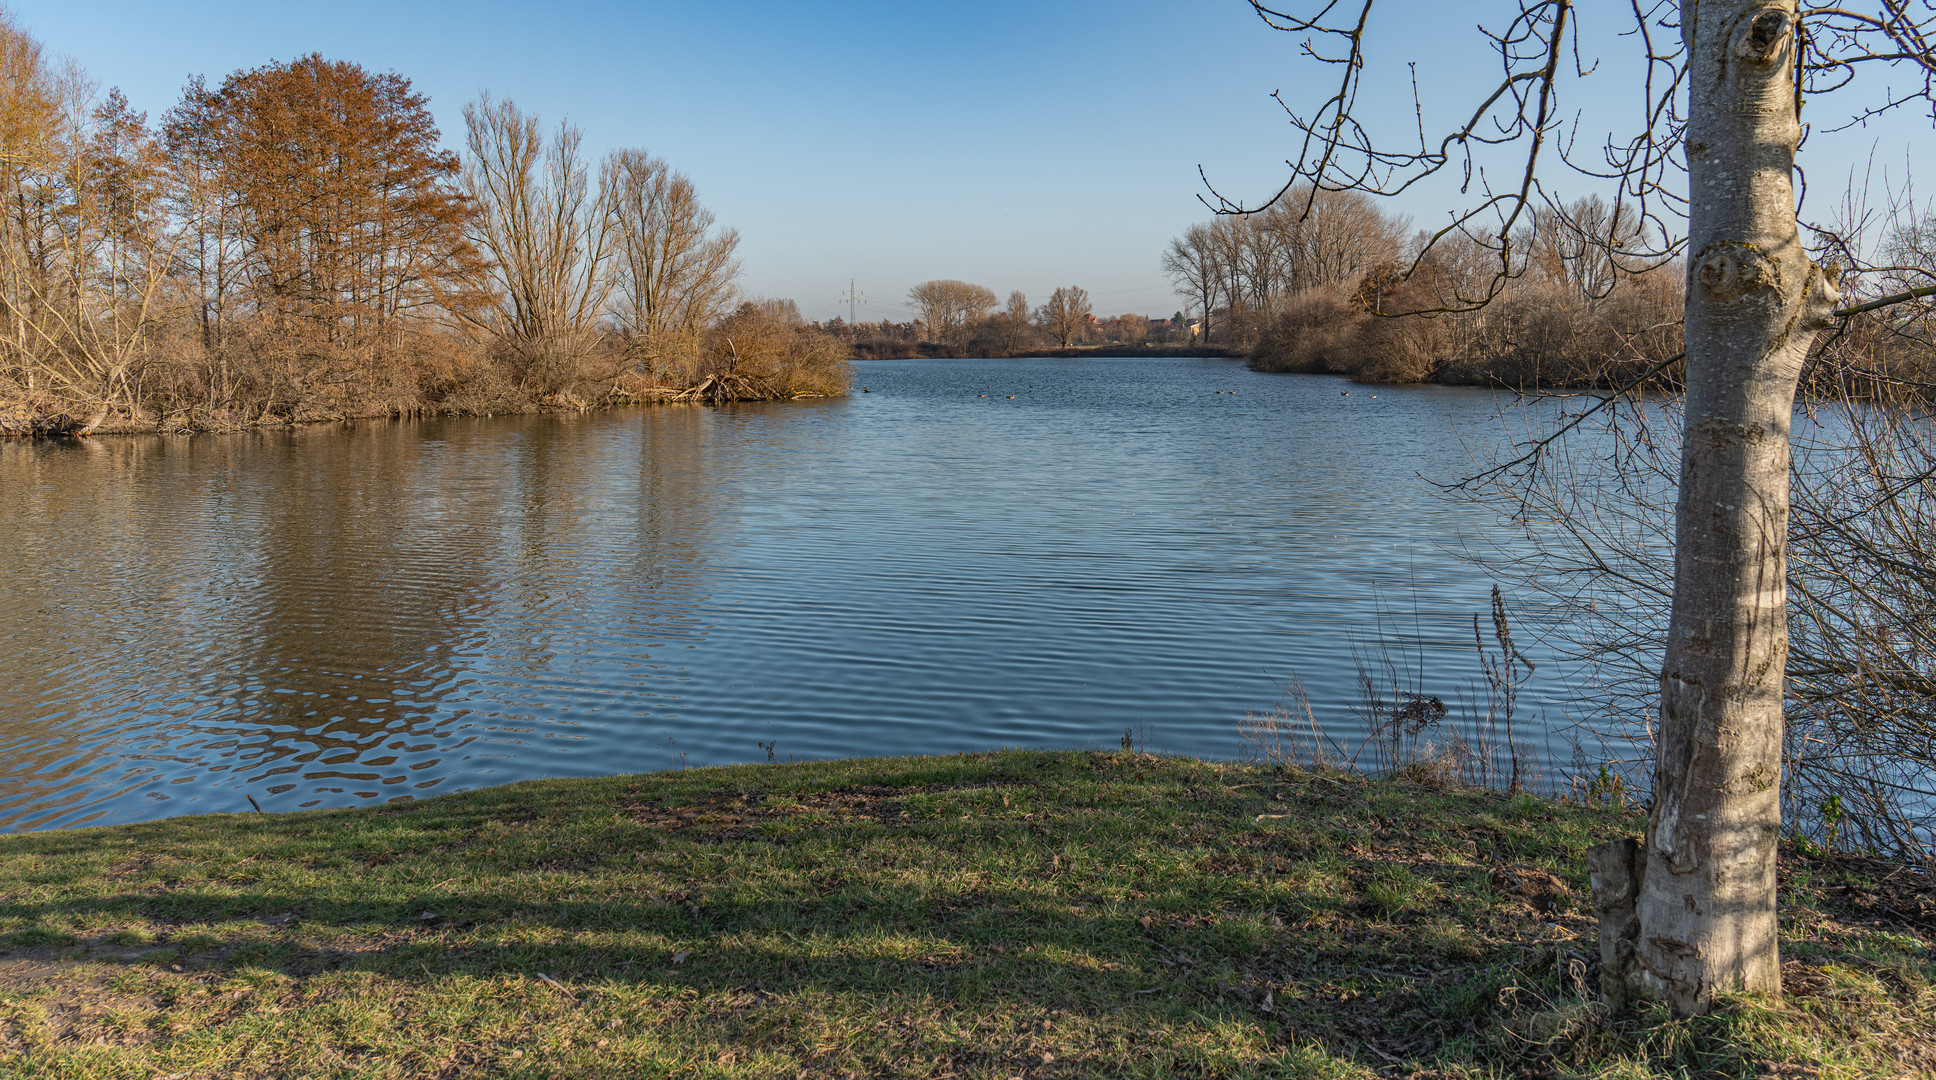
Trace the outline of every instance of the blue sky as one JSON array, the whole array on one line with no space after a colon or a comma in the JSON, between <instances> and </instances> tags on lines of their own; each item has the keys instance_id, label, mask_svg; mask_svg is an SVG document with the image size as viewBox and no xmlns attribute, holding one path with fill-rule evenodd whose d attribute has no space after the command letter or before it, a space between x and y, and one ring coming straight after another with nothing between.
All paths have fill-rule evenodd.
<instances>
[{"instance_id":1,"label":"blue sky","mask_svg":"<svg viewBox=\"0 0 1936 1080\"><path fill-rule=\"evenodd\" d=\"M406 75L427 95L450 144L461 134L461 105L485 87L551 119L569 114L593 149L642 145L688 173L722 221L740 229L747 291L796 298L810 318L845 313L838 294L859 278L864 318L905 318L908 285L949 276L1042 300L1058 284L1084 285L1100 312L1168 313L1180 306L1157 268L1163 244L1203 217L1197 168L1244 197L1275 189L1289 137L1272 91L1316 99L1328 74L1297 63L1295 38L1263 28L1244 0L907 2L549 3L340 2L314 5L148 0L11 0L20 21L55 53L77 58L103 86L120 86L138 107L158 117L191 73L219 82L228 72L313 51ZM1497 4L1393 0L1371 43L1392 65L1418 59L1428 115L1450 117L1494 68L1469 25ZM1928 118L1815 147L1834 185L1871 150L1900 176L1905 153L1930 154ZM1410 82L1393 77L1374 89L1373 109L1410 127ZM1440 220L1457 193L1439 187L1419 192L1396 207L1422 225ZM1610 63L1586 105L1600 107L1632 89L1631 71ZM1601 34L1611 52L1626 43Z\"/></svg>"}]
</instances>

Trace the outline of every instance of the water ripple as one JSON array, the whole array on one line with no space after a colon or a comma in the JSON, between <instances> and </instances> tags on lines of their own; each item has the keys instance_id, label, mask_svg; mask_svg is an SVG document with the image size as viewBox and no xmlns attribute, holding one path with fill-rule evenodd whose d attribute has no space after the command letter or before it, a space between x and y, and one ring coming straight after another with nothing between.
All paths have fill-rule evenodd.
<instances>
[{"instance_id":1,"label":"water ripple","mask_svg":"<svg viewBox=\"0 0 1936 1080\"><path fill-rule=\"evenodd\" d=\"M1469 683L1470 613L1484 609L1487 585L1443 553L1457 537L1502 539L1479 513L1434 499L1417 474L1456 471L1468 440L1490 438L1490 395L1428 387L1340 397L1332 380L1259 376L1224 360L882 362L862 368L872 394L831 402L361 425L212 437L0 444L0 529L21 541L0 554L0 830L211 812L362 804L539 776L587 775L764 758L768 741L781 758L1107 744L1137 726L1163 749L1229 756L1243 714L1268 709L1293 674L1334 723L1353 697L1353 646L1378 632L1382 611L1418 609L1418 635L1400 634L1444 693ZM1568 701L1564 679L1546 679L1529 696L1555 713Z\"/></svg>"}]
</instances>

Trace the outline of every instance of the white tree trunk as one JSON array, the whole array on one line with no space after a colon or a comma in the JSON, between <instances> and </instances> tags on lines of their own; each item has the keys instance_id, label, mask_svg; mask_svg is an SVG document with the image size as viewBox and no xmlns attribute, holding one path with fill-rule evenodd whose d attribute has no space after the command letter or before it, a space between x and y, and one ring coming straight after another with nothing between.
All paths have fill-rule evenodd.
<instances>
[{"instance_id":1,"label":"white tree trunk","mask_svg":"<svg viewBox=\"0 0 1936 1080\"><path fill-rule=\"evenodd\" d=\"M1661 718L1654 802L1643 847L1606 845L1592 853L1596 898L1603 920L1603 986L1611 997L1662 1000L1681 1016L1708 1011L1718 993L1780 991L1775 860L1779 833L1783 682L1787 651L1785 569L1792 402L1805 354L1840 296L1800 245L1791 179L1799 128L1795 83L1796 0L1683 0L1683 32L1688 45L1690 225L1686 323L1687 387L1675 555L1675 591L1662 674Z\"/></svg>"}]
</instances>

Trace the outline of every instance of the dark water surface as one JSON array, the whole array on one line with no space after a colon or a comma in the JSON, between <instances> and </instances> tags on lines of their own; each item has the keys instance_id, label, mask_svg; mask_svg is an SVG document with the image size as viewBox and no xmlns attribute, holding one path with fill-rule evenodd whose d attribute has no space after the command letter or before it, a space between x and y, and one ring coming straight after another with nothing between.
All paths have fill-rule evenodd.
<instances>
[{"instance_id":1,"label":"dark water surface","mask_svg":"<svg viewBox=\"0 0 1936 1080\"><path fill-rule=\"evenodd\" d=\"M1365 388L1326 378L1258 375L1226 360L888 361L858 367L867 393L836 401L322 427L242 435L0 444L0 830L222 811L364 804L543 776L594 775L736 761L824 757L1034 746L1113 746L1134 726L1162 750L1230 757L1245 712L1271 709L1282 681L1301 676L1323 716L1339 720L1354 695L1353 640L1417 628L1433 687L1472 682L1471 613L1486 609L1488 582L1444 553L1446 543L1495 535L1488 515L1438 500L1416 474L1457 475L1472 444L1499 440L1492 394L1445 388ZM1532 687L1533 709L1558 710L1567 692L1550 678Z\"/></svg>"}]
</instances>

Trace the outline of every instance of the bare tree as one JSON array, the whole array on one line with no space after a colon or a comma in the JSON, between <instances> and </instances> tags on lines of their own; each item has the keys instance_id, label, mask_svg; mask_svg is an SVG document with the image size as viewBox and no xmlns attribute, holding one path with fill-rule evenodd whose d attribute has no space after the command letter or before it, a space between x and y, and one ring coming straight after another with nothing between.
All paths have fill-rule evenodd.
<instances>
[{"instance_id":1,"label":"bare tree","mask_svg":"<svg viewBox=\"0 0 1936 1080\"><path fill-rule=\"evenodd\" d=\"M1399 259L1407 226L1404 219L1385 214L1368 195L1355 190L1333 191L1300 184L1278 198L1267 211L1255 218L1261 230L1275 238L1281 267L1281 289L1287 292L1352 286L1373 268Z\"/></svg>"},{"instance_id":2,"label":"bare tree","mask_svg":"<svg viewBox=\"0 0 1936 1080\"><path fill-rule=\"evenodd\" d=\"M1196 302L1202 314L1202 340L1207 343L1211 340L1212 316L1224 277L1211 227L1207 225L1196 225L1187 230L1184 236L1173 239L1162 257L1161 266L1178 293Z\"/></svg>"},{"instance_id":3,"label":"bare tree","mask_svg":"<svg viewBox=\"0 0 1936 1080\"><path fill-rule=\"evenodd\" d=\"M909 299L921 313L921 321L929 340L952 347L958 347L964 343L972 325L997 304L996 294L984 287L957 280L941 279L920 283L909 290Z\"/></svg>"},{"instance_id":4,"label":"bare tree","mask_svg":"<svg viewBox=\"0 0 1936 1080\"><path fill-rule=\"evenodd\" d=\"M1013 354L1027 347L1032 337L1033 328L1031 308L1024 293L1018 290L1011 292L1002 311L988 321L993 324L995 345L1005 354Z\"/></svg>"},{"instance_id":5,"label":"bare tree","mask_svg":"<svg viewBox=\"0 0 1936 1080\"><path fill-rule=\"evenodd\" d=\"M547 144L537 116L524 114L511 100L495 100L487 93L465 106L466 152L462 177L464 188L476 209L472 238L493 260L493 304L485 324L519 355L528 369L542 369L584 346L577 339L592 328L612 290L608 266L613 242L612 172L605 170L594 187L579 130L564 122Z\"/></svg>"},{"instance_id":6,"label":"bare tree","mask_svg":"<svg viewBox=\"0 0 1936 1080\"><path fill-rule=\"evenodd\" d=\"M169 239L162 210L162 157L142 114L134 113L118 90L99 97L96 85L72 62L56 74L39 65L36 45L0 20L0 61L24 82L8 88L4 111L8 213L0 235L0 312L25 398L25 415L0 427L89 435L122 405L134 411L128 376L149 341L156 300L169 274Z\"/></svg>"},{"instance_id":7,"label":"bare tree","mask_svg":"<svg viewBox=\"0 0 1936 1080\"><path fill-rule=\"evenodd\" d=\"M1564 286L1588 300L1606 297L1621 278L1634 276L1652 269L1659 257L1630 256L1628 252L1645 251L1649 247L1631 206L1611 206L1597 194L1580 198L1564 208L1537 207L1530 223L1522 227L1517 242L1529 275Z\"/></svg>"},{"instance_id":8,"label":"bare tree","mask_svg":"<svg viewBox=\"0 0 1936 1080\"><path fill-rule=\"evenodd\" d=\"M1044 331L1054 338L1061 347L1068 348L1073 340L1080 336L1089 324L1092 308L1085 290L1077 286L1055 288L1047 302L1037 311L1037 321Z\"/></svg>"},{"instance_id":9,"label":"bare tree","mask_svg":"<svg viewBox=\"0 0 1936 1080\"><path fill-rule=\"evenodd\" d=\"M1644 257L1687 251L1684 423L1676 482L1674 577L1660 675L1660 720L1653 802L1644 841L1603 844L1590 854L1602 924L1602 987L1610 999L1657 998L1682 1015L1705 1012L1726 992L1780 992L1774 853L1780 831L1784 678L1788 648L1785 590L1792 404L1814 336L1836 315L1837 275L1815 264L1803 246L1792 184L1803 93L1845 84L1858 63L1908 65L1928 92L1936 67L1925 37L1936 20L1900 0L1879 0L1873 13L1799 7L1795 0L1708 0L1633 6L1629 33L1644 51L1646 122L1630 139L1609 141L1600 163L1579 166L1620 185L1609 220L1630 222L1635 235L1668 231L1685 214L1685 241ZM1374 1L1316 4L1307 16L1251 2L1269 26L1305 36L1307 56L1336 65L1334 91L1305 113L1286 105L1300 140L1289 182L1267 204L1303 188L1394 194L1449 168L1482 177L1475 200L1414 254L1414 270L1440 238L1460 234L1492 251L1499 264L1481 294L1455 296L1452 306L1482 305L1519 271L1513 238L1538 209L1563 210L1542 185L1548 157L1576 164L1558 140L1562 93L1587 75L1573 0L1519 0L1503 4L1503 26L1485 32L1503 70L1499 84L1435 145L1424 136L1421 110L1414 151L1378 142L1354 113ZM1525 151L1508 183L1491 178L1480 156L1509 144ZM1662 358L1649 374L1682 358Z\"/></svg>"},{"instance_id":10,"label":"bare tree","mask_svg":"<svg viewBox=\"0 0 1936 1080\"><path fill-rule=\"evenodd\" d=\"M612 310L620 323L637 336L657 364L664 358L672 338L688 339L730 310L740 269L736 254L739 238L737 230L715 227L715 215L701 204L691 179L641 149L618 150L608 159L616 230L615 258L616 300Z\"/></svg>"}]
</instances>

